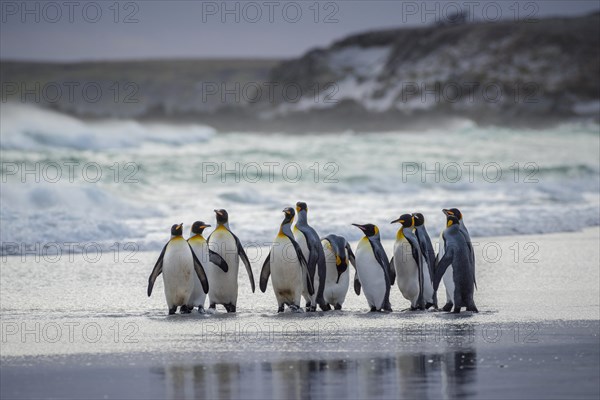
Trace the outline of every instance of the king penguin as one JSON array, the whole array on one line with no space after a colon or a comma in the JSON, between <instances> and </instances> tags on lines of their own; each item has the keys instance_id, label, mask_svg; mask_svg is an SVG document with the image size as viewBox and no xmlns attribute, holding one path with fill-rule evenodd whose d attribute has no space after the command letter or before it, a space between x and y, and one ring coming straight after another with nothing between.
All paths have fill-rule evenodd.
<instances>
[{"instance_id":1,"label":"king penguin","mask_svg":"<svg viewBox=\"0 0 600 400\"><path fill-rule=\"evenodd\" d=\"M454 291L452 299L454 307L453 312L459 314L461 307L466 307L467 311L479 312L478 311L473 299L473 295L475 282L473 259L471 253L471 249L464 235L460 229L460 221L457 215L451 214L447 214L447 227L443 232L443 238L445 246L445 253L436 266L434 280L434 288L436 291L444 274L449 266L453 266L452 276L454 285Z\"/></svg>"},{"instance_id":2,"label":"king penguin","mask_svg":"<svg viewBox=\"0 0 600 400\"><path fill-rule=\"evenodd\" d=\"M236 312L236 308L238 293L238 274L240 257L244 264L249 277L252 291L254 294L255 286L253 274L250 263L239 239L230 229L228 221L228 214L226 210L221 209L219 210L214 210L216 214L217 226L208 239L209 248L219 255L225 262L229 268L227 272L214 268L209 269L208 274L208 279L212 284L209 294L210 311L214 312L217 304L222 304L226 309L228 313Z\"/></svg>"},{"instance_id":3,"label":"king penguin","mask_svg":"<svg viewBox=\"0 0 600 400\"><path fill-rule=\"evenodd\" d=\"M202 287L202 291L206 294L209 290L209 285L205 271L201 263L194 253L187 241L183 237L183 223L173 225L171 229L171 238L163 248L161 253L149 277L147 293L150 298L156 278L162 273L163 277L165 295L170 315L175 313L179 306L181 313L187 313L191 312L194 306L192 295L195 287L195 279L198 279Z\"/></svg>"},{"instance_id":4,"label":"king penguin","mask_svg":"<svg viewBox=\"0 0 600 400\"><path fill-rule=\"evenodd\" d=\"M331 234L322 239L321 243L324 251L327 271L326 274L325 286L323 294L324 301L336 310L341 310L349 287L349 278L350 272L348 266L348 260L355 268L355 257L349 244L344 237Z\"/></svg>"},{"instance_id":5,"label":"king penguin","mask_svg":"<svg viewBox=\"0 0 600 400\"><path fill-rule=\"evenodd\" d=\"M414 222L414 217L409 214L404 214L390 223L401 223L401 225L396 236L396 241L394 245L394 254L392 261L395 271L398 286L404 298L411 302L411 310L421 309L425 309L424 286L423 258L417 238L413 232Z\"/></svg>"},{"instance_id":6,"label":"king penguin","mask_svg":"<svg viewBox=\"0 0 600 400\"><path fill-rule=\"evenodd\" d=\"M443 209L442 211L446 216L453 215L457 217L460 222L460 230L467 242L468 247L470 248L471 260L473 267L473 275L475 288L477 287L475 279L475 260L474 251L469 233L464 223L463 215L459 209L455 208ZM442 309L445 311L450 311L453 306L454 289L453 276L453 269L451 264L447 270L443 278L444 285L446 290L446 303ZM438 248L438 254L435 262L439 262L444 254L445 248L443 236L443 230L440 234L440 238Z\"/></svg>"},{"instance_id":7,"label":"king penguin","mask_svg":"<svg viewBox=\"0 0 600 400\"><path fill-rule=\"evenodd\" d=\"M362 230L365 235L358 243L355 257L356 269L354 288L357 295L359 295L362 286L370 308L370 312L383 310L391 312L391 305L389 301L390 288L391 284L390 274L391 270L387 256L380 240L379 230L377 226L370 224L361 225L357 224L351 224Z\"/></svg>"},{"instance_id":8,"label":"king penguin","mask_svg":"<svg viewBox=\"0 0 600 400\"><path fill-rule=\"evenodd\" d=\"M296 202L296 209L298 213L298 218L293 230L295 239L299 244L305 259L307 260L308 272L312 285L315 289L315 293L311 296L305 286L303 293L306 304L306 311L316 311L317 303L324 312L330 310L330 306L323 299L323 291L325 286L326 274L325 256L319 235L308 223L307 217L308 209L306 202Z\"/></svg>"},{"instance_id":9,"label":"king penguin","mask_svg":"<svg viewBox=\"0 0 600 400\"><path fill-rule=\"evenodd\" d=\"M279 231L272 245L270 252L264 262L261 272L259 282L259 286L263 294L266 290L269 276L272 276L272 284L278 305L278 313L283 312L285 304L292 310L297 312L301 311L300 306L301 295L304 287L303 281L305 283L310 295L314 295L314 289L307 273L307 263L298 244L292 235L291 226L295 213L293 208L289 207L283 210L285 215L280 227Z\"/></svg>"},{"instance_id":10,"label":"king penguin","mask_svg":"<svg viewBox=\"0 0 600 400\"><path fill-rule=\"evenodd\" d=\"M192 236L187 240L195 255L208 270L217 267L221 268L224 272L228 272L228 267L225 261L216 253L208 248L208 244L203 235L204 228L212 226L201 221L197 221L193 223L191 230ZM203 313L206 294L202 289L199 279L195 278L195 287L192 296L192 300L193 306L198 306L198 312Z\"/></svg>"},{"instance_id":11,"label":"king penguin","mask_svg":"<svg viewBox=\"0 0 600 400\"><path fill-rule=\"evenodd\" d=\"M413 213L414 221L414 232L420 247L421 252L423 259L423 279L425 307L427 309L432 306L436 309L438 308L436 292L433 289L433 280L436 257L434 249L430 237L424 224L425 223L425 219L422 213Z\"/></svg>"}]
</instances>

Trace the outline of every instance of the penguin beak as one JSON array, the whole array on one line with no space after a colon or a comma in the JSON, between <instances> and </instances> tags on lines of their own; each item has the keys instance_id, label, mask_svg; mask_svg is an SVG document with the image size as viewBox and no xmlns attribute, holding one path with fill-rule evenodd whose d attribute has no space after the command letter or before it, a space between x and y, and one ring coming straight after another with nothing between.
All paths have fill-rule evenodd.
<instances>
[{"instance_id":1,"label":"penguin beak","mask_svg":"<svg viewBox=\"0 0 600 400\"><path fill-rule=\"evenodd\" d=\"M442 211L447 217L450 213L450 215L454 215L453 214L450 210L446 209L442 209Z\"/></svg>"},{"instance_id":2,"label":"penguin beak","mask_svg":"<svg viewBox=\"0 0 600 400\"><path fill-rule=\"evenodd\" d=\"M222 213L218 210L215 209L214 212L220 216L222 216Z\"/></svg>"},{"instance_id":3,"label":"penguin beak","mask_svg":"<svg viewBox=\"0 0 600 400\"><path fill-rule=\"evenodd\" d=\"M398 219L391 221L390 224L393 224L398 222L400 223L404 223L404 220L403 220L399 218Z\"/></svg>"},{"instance_id":4,"label":"penguin beak","mask_svg":"<svg viewBox=\"0 0 600 400\"><path fill-rule=\"evenodd\" d=\"M351 225L355 226L364 231L364 227L363 226L359 224L354 224L354 223Z\"/></svg>"},{"instance_id":5,"label":"penguin beak","mask_svg":"<svg viewBox=\"0 0 600 400\"><path fill-rule=\"evenodd\" d=\"M204 228L211 227L211 225L210 225L204 225L200 227L204 229L206 229Z\"/></svg>"},{"instance_id":6,"label":"penguin beak","mask_svg":"<svg viewBox=\"0 0 600 400\"><path fill-rule=\"evenodd\" d=\"M180 223L177 228L180 229L182 229L183 223Z\"/></svg>"}]
</instances>

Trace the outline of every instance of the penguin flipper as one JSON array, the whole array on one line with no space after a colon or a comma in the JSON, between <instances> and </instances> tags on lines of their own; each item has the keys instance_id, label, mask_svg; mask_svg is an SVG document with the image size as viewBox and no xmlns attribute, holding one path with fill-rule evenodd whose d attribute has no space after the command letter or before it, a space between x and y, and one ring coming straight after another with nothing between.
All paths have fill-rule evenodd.
<instances>
[{"instance_id":1,"label":"penguin flipper","mask_svg":"<svg viewBox=\"0 0 600 400\"><path fill-rule=\"evenodd\" d=\"M307 289L310 296L312 296L314 293L314 288L313 283L308 274L307 272L306 277Z\"/></svg>"},{"instance_id":2,"label":"penguin flipper","mask_svg":"<svg viewBox=\"0 0 600 400\"><path fill-rule=\"evenodd\" d=\"M231 233L234 238L235 239L238 253L244 264L248 275L250 280L252 292L254 293L255 291L255 283L253 273L251 267L251 265L248 258L238 237L232 233Z\"/></svg>"},{"instance_id":3,"label":"penguin flipper","mask_svg":"<svg viewBox=\"0 0 600 400\"><path fill-rule=\"evenodd\" d=\"M302 227L297 225L294 227L299 230L304 236L309 251L307 263L307 267L309 276L313 279L318 261L319 261L319 253L317 247L321 247L320 240L319 243L314 243L310 241L311 235L309 230L306 226Z\"/></svg>"},{"instance_id":4,"label":"penguin flipper","mask_svg":"<svg viewBox=\"0 0 600 400\"><path fill-rule=\"evenodd\" d=\"M317 271L319 278L319 286L317 289L317 296L316 300L318 304L324 304L323 295L326 279L326 261L324 251L319 241L317 252L318 256L317 263ZM314 287L314 281L313 284Z\"/></svg>"},{"instance_id":5,"label":"penguin flipper","mask_svg":"<svg viewBox=\"0 0 600 400\"><path fill-rule=\"evenodd\" d=\"M361 284L357 273L355 273L354 284L354 290L356 294L356 295L360 295L361 289Z\"/></svg>"},{"instance_id":6,"label":"penguin flipper","mask_svg":"<svg viewBox=\"0 0 600 400\"><path fill-rule=\"evenodd\" d=\"M379 242L374 243L370 239L369 241L373 250L373 252L378 263L383 270L385 279L388 286L391 286L390 269L390 265L385 251Z\"/></svg>"},{"instance_id":7,"label":"penguin flipper","mask_svg":"<svg viewBox=\"0 0 600 400\"><path fill-rule=\"evenodd\" d=\"M393 255L389 262L390 266L390 271L389 269L390 275L390 286L392 286L395 284L396 274L395 268L393 262L394 258Z\"/></svg>"},{"instance_id":8,"label":"penguin flipper","mask_svg":"<svg viewBox=\"0 0 600 400\"><path fill-rule=\"evenodd\" d=\"M446 249L446 251L444 255L435 268L435 274L433 282L433 287L435 291L437 291L441 280L448 267L452 262L454 250L452 247Z\"/></svg>"},{"instance_id":9,"label":"penguin flipper","mask_svg":"<svg viewBox=\"0 0 600 400\"><path fill-rule=\"evenodd\" d=\"M223 272L228 272L228 265L224 259L217 253L212 250L209 249L209 261L214 264L218 266Z\"/></svg>"},{"instance_id":10,"label":"penguin flipper","mask_svg":"<svg viewBox=\"0 0 600 400\"><path fill-rule=\"evenodd\" d=\"M422 226L415 230L415 232L419 245L421 252L427 263L427 267L430 275L430 279L433 279L435 263L435 254L429 237L426 230L425 231L424 226Z\"/></svg>"},{"instance_id":11,"label":"penguin flipper","mask_svg":"<svg viewBox=\"0 0 600 400\"><path fill-rule=\"evenodd\" d=\"M267 285L270 274L270 251L269 253L263 264L259 280L259 286L260 290L264 293L266 290Z\"/></svg>"},{"instance_id":12,"label":"penguin flipper","mask_svg":"<svg viewBox=\"0 0 600 400\"><path fill-rule=\"evenodd\" d=\"M352 251L351 247L349 243L346 243L345 247L348 253L348 257L352 265L356 268L355 257L354 253Z\"/></svg>"},{"instance_id":13,"label":"penguin flipper","mask_svg":"<svg viewBox=\"0 0 600 400\"><path fill-rule=\"evenodd\" d=\"M165 255L166 250L168 243L163 247L163 248L155 265L149 277L148 283L147 294L149 298L151 295L156 278L162 273L164 255Z\"/></svg>"},{"instance_id":14,"label":"penguin flipper","mask_svg":"<svg viewBox=\"0 0 600 400\"><path fill-rule=\"evenodd\" d=\"M296 241L293 236L284 233L288 239L289 239L293 246L302 269L305 272L306 276L307 289L310 296L314 295L314 287L313 282L308 270L307 262L298 243Z\"/></svg>"},{"instance_id":15,"label":"penguin flipper","mask_svg":"<svg viewBox=\"0 0 600 400\"><path fill-rule=\"evenodd\" d=\"M204 293L207 294L209 290L209 286L208 279L205 272L204 268L201 263L200 261L195 254L191 246L190 245L190 249L193 259L194 269L201 283Z\"/></svg>"}]
</instances>

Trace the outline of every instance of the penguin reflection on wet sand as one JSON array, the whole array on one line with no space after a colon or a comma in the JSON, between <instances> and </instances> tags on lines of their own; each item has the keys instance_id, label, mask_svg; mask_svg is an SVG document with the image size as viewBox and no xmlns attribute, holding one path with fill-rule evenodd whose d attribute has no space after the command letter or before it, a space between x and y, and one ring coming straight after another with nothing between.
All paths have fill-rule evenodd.
<instances>
[{"instance_id":1,"label":"penguin reflection on wet sand","mask_svg":"<svg viewBox=\"0 0 600 400\"><path fill-rule=\"evenodd\" d=\"M171 239L164 247L149 277L147 293L150 298L156 278L163 273L164 289L165 295L170 315L175 313L179 306L181 313L190 313L194 306L194 301L198 299L192 297L195 287L195 279L198 279L202 287L202 291L206 294L209 290L209 285L203 266L188 243L183 237L183 223L173 225L171 229Z\"/></svg>"},{"instance_id":2,"label":"penguin reflection on wet sand","mask_svg":"<svg viewBox=\"0 0 600 400\"><path fill-rule=\"evenodd\" d=\"M471 254L471 250L464 235L460 230L460 219L455 215L447 214L447 228L443 231L443 236L445 248L445 253L436 266L434 280L434 289L437 290L440 282L449 265L453 265L453 278L454 288L453 299L454 306L453 313L459 313L462 307L466 307L467 311L479 312L473 300L474 284L475 284L473 259Z\"/></svg>"},{"instance_id":3,"label":"penguin reflection on wet sand","mask_svg":"<svg viewBox=\"0 0 600 400\"><path fill-rule=\"evenodd\" d=\"M308 275L307 264L299 245L292 234L291 225L295 215L294 208L288 207L283 210L285 215L279 230L268 255L263 264L259 281L259 287L263 293L266 291L268 280L272 275L272 284L278 305L278 313L283 312L286 304L292 311L301 312L300 305L301 297L305 283L310 296L314 295L314 289L311 281Z\"/></svg>"},{"instance_id":4,"label":"penguin reflection on wet sand","mask_svg":"<svg viewBox=\"0 0 600 400\"><path fill-rule=\"evenodd\" d=\"M336 310L341 310L349 287L349 277L350 273L348 264L348 260L355 267L355 258L350 246L344 237L331 234L321 240L325 256L327 272L323 297L325 302L331 306Z\"/></svg>"},{"instance_id":5,"label":"penguin reflection on wet sand","mask_svg":"<svg viewBox=\"0 0 600 400\"><path fill-rule=\"evenodd\" d=\"M355 257L356 267L356 272L354 286L356 294L359 295L362 286L371 311L378 311L382 310L391 312L392 310L389 298L391 282L390 276L391 270L387 255L380 241L379 228L372 224L358 225L360 224L351 224L362 230L365 235L358 243Z\"/></svg>"}]
</instances>

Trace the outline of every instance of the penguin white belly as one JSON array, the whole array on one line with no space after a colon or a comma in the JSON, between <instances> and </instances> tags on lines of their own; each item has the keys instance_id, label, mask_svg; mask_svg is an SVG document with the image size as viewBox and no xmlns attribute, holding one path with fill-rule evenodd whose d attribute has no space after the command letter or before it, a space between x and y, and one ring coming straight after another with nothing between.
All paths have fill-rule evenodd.
<instances>
[{"instance_id":1,"label":"penguin white belly","mask_svg":"<svg viewBox=\"0 0 600 400\"><path fill-rule=\"evenodd\" d=\"M301 295L303 288L303 270L290 240L284 235L278 235L275 240L271 250L270 261L270 265L272 285L279 305L286 304L300 306Z\"/></svg>"},{"instance_id":2,"label":"penguin white belly","mask_svg":"<svg viewBox=\"0 0 600 400\"><path fill-rule=\"evenodd\" d=\"M174 238L168 243L163 260L163 276L165 297L169 308L176 306L188 305L194 288L194 278L197 279L193 264L193 259L191 251L187 242L182 238Z\"/></svg>"},{"instance_id":3,"label":"penguin white belly","mask_svg":"<svg viewBox=\"0 0 600 400\"><path fill-rule=\"evenodd\" d=\"M208 276L208 270L217 267L210 263L209 258L208 244L204 238L191 237L188 241L194 253L203 266L206 273ZM207 296L203 289L200 281L196 274L194 274L194 288L190 300L192 304L187 304L197 307L204 307L205 300ZM210 286L210 280L209 282L209 288Z\"/></svg>"},{"instance_id":4,"label":"penguin white belly","mask_svg":"<svg viewBox=\"0 0 600 400\"><path fill-rule=\"evenodd\" d=\"M355 259L356 267L362 288L369 305L369 306L374 307L378 310L382 309L386 291L386 283L384 273L382 268L376 260L373 250L368 238L364 237L358 243Z\"/></svg>"},{"instance_id":5,"label":"penguin white belly","mask_svg":"<svg viewBox=\"0 0 600 400\"><path fill-rule=\"evenodd\" d=\"M228 266L228 272L224 272L219 268L213 265L205 270L209 283L209 302L212 304L229 304L236 305L238 293L238 280L239 258L235 239L231 233L224 227L220 226L210 235L209 248L220 255L226 262Z\"/></svg>"},{"instance_id":6,"label":"penguin white belly","mask_svg":"<svg viewBox=\"0 0 600 400\"><path fill-rule=\"evenodd\" d=\"M453 270L452 265L449 265L446 271L443 276L443 281L446 293L446 302L454 302L454 289L455 287L453 277ZM443 236L441 232L438 247L438 260L442 260L441 259L445 253L444 241Z\"/></svg>"},{"instance_id":7,"label":"penguin white belly","mask_svg":"<svg viewBox=\"0 0 600 400\"><path fill-rule=\"evenodd\" d=\"M394 247L394 267L396 271L396 276L397 284L404 298L411 302L411 306L416 307L419 294L419 271L417 262L413 259L411 244L403 237L396 240Z\"/></svg>"},{"instance_id":8,"label":"penguin white belly","mask_svg":"<svg viewBox=\"0 0 600 400\"><path fill-rule=\"evenodd\" d=\"M338 274L336 264L336 256L328 240L323 240L322 243L324 251L326 263L326 280L323 295L325 302L333 306L337 304L342 305L345 300L349 285L349 266L340 276L339 282L337 282ZM345 259L348 259L347 254Z\"/></svg>"},{"instance_id":9,"label":"penguin white belly","mask_svg":"<svg viewBox=\"0 0 600 400\"><path fill-rule=\"evenodd\" d=\"M293 232L294 237L299 246L306 261L308 262L309 258L309 251L307 241L305 236L298 228L294 227ZM316 304L317 289L319 286L318 278L318 274L315 270L314 282L313 283L315 290L312 296L310 295L306 286L306 282L307 281L303 280L303 286L302 295L307 303L309 302L313 305Z\"/></svg>"}]
</instances>

